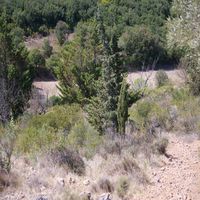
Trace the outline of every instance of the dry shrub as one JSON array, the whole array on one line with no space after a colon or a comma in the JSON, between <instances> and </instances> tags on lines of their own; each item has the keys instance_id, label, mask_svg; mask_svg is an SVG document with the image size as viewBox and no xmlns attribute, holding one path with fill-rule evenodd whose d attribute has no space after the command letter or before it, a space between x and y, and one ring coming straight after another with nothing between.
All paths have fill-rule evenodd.
<instances>
[{"instance_id":1,"label":"dry shrub","mask_svg":"<svg viewBox=\"0 0 200 200\"><path fill-rule=\"evenodd\" d=\"M143 184L147 184L149 181L146 175L140 167L136 161L136 160L133 159L128 157L124 157L120 163L116 165L112 171L113 172L121 172L122 175L130 175L135 178L138 182Z\"/></svg>"},{"instance_id":2,"label":"dry shrub","mask_svg":"<svg viewBox=\"0 0 200 200\"><path fill-rule=\"evenodd\" d=\"M152 146L153 152L163 155L166 155L166 149L168 145L168 140L165 138L161 138L163 139L156 140L153 144Z\"/></svg>"},{"instance_id":3,"label":"dry shrub","mask_svg":"<svg viewBox=\"0 0 200 200\"><path fill-rule=\"evenodd\" d=\"M103 158L107 158L107 154L113 154L120 155L121 153L122 148L120 142L121 141L118 141L114 140L114 141L110 139L106 139L108 140L105 140L102 148L100 152L100 153Z\"/></svg>"},{"instance_id":4,"label":"dry shrub","mask_svg":"<svg viewBox=\"0 0 200 200\"><path fill-rule=\"evenodd\" d=\"M54 163L64 167L66 166L73 172L79 175L83 175L85 172L85 164L83 160L78 153L75 152L66 148L64 148L60 147L60 148L55 149L51 151L50 155L52 160L53 160L53 164Z\"/></svg>"},{"instance_id":5,"label":"dry shrub","mask_svg":"<svg viewBox=\"0 0 200 200\"><path fill-rule=\"evenodd\" d=\"M126 177L120 177L117 183L117 193L119 197L124 198L124 197L127 193L130 185L130 182L128 178Z\"/></svg>"},{"instance_id":6,"label":"dry shrub","mask_svg":"<svg viewBox=\"0 0 200 200\"><path fill-rule=\"evenodd\" d=\"M109 179L105 178L101 178L97 183L98 184L93 184L91 187L92 192L96 193L100 191L107 192L105 193L110 193L114 192L114 187L112 183L111 183Z\"/></svg>"},{"instance_id":7,"label":"dry shrub","mask_svg":"<svg viewBox=\"0 0 200 200\"><path fill-rule=\"evenodd\" d=\"M72 193L68 191L66 191L62 199L65 200L81 200L80 196L79 196L76 194Z\"/></svg>"},{"instance_id":8,"label":"dry shrub","mask_svg":"<svg viewBox=\"0 0 200 200\"><path fill-rule=\"evenodd\" d=\"M14 127L10 126L0 130L0 170L2 170L6 172L7 173L9 173L11 168L11 157L13 152L15 140L15 131Z\"/></svg>"},{"instance_id":9,"label":"dry shrub","mask_svg":"<svg viewBox=\"0 0 200 200\"><path fill-rule=\"evenodd\" d=\"M18 185L18 180L17 176L11 173L7 173L4 171L0 171L0 192L2 191L7 187L15 187L15 189Z\"/></svg>"},{"instance_id":10,"label":"dry shrub","mask_svg":"<svg viewBox=\"0 0 200 200\"><path fill-rule=\"evenodd\" d=\"M98 181L98 185L101 190L105 192L109 192L110 193L114 191L114 188L112 184L109 179L105 178L103 178Z\"/></svg>"}]
</instances>

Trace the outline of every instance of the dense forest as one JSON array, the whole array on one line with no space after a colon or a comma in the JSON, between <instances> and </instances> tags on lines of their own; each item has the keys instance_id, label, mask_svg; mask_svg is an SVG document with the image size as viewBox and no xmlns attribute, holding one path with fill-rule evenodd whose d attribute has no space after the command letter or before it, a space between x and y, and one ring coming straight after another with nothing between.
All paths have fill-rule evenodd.
<instances>
[{"instance_id":1,"label":"dense forest","mask_svg":"<svg viewBox=\"0 0 200 200\"><path fill-rule=\"evenodd\" d=\"M12 157L20 156L35 157L44 156L49 159L55 164L66 165L73 174L83 175L86 169L85 160L93 159L95 155L104 155L102 151L109 155L116 154L120 156L135 146L134 155L139 153L143 146L149 154L166 154L167 140L154 135L158 127L166 131L177 130L180 126L185 127L184 131L196 131L199 127L199 123L195 121L188 123L189 117L198 119L200 113L189 104L189 97L198 108L200 89L199 50L199 14L200 2L193 0L189 1L185 0L0 0L0 7L0 193L2 182L3 188L8 186L1 177L1 172L8 174L12 171ZM129 84L127 80L130 73L140 71L144 72L157 70L159 67L177 65L184 76L182 87L175 87L165 71L158 70L155 77L157 87L153 89L148 86L149 77L132 80L133 84ZM30 102L38 95L33 82L40 76L42 71L44 77L50 74L59 83L57 87L60 95L48 97L44 102L40 102L42 109L38 110ZM127 179L120 181L119 199L125 199ZM30 39L37 40L38 38L42 41L41 48L34 47L28 48L26 44ZM130 160L124 159L125 171L134 165ZM175 125L174 115L181 117ZM171 111L175 106L177 114L171 115ZM138 134L137 138L133 133L126 133L128 129ZM73 196L62 199L76 200ZM57 39L54 43L48 38L52 37ZM112 193L114 190L108 188L107 192ZM190 115L192 112L196 117Z\"/></svg>"}]
</instances>

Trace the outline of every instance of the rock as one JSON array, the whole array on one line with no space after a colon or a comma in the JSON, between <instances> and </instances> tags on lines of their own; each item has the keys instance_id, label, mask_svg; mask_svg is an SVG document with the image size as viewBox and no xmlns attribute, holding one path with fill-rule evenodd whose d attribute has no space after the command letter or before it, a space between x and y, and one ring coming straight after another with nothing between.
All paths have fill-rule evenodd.
<instances>
[{"instance_id":1,"label":"rock","mask_svg":"<svg viewBox=\"0 0 200 200\"><path fill-rule=\"evenodd\" d=\"M64 187L65 185L65 180L62 178L58 180L58 183L62 186Z\"/></svg>"},{"instance_id":2,"label":"rock","mask_svg":"<svg viewBox=\"0 0 200 200\"><path fill-rule=\"evenodd\" d=\"M104 194L106 193L102 194L98 200L111 200L112 198L111 199L111 194L109 193Z\"/></svg>"},{"instance_id":3,"label":"rock","mask_svg":"<svg viewBox=\"0 0 200 200\"><path fill-rule=\"evenodd\" d=\"M80 195L81 199L88 200L93 200L92 197L91 193L89 192L85 193L87 192L82 192Z\"/></svg>"},{"instance_id":4,"label":"rock","mask_svg":"<svg viewBox=\"0 0 200 200\"><path fill-rule=\"evenodd\" d=\"M69 184L74 184L76 182L74 178L70 177L69 180Z\"/></svg>"},{"instance_id":5,"label":"rock","mask_svg":"<svg viewBox=\"0 0 200 200\"><path fill-rule=\"evenodd\" d=\"M90 182L88 179L86 180L82 183L86 186L87 186L91 183Z\"/></svg>"},{"instance_id":6,"label":"rock","mask_svg":"<svg viewBox=\"0 0 200 200\"><path fill-rule=\"evenodd\" d=\"M39 197L35 200L48 200L48 198L43 197Z\"/></svg>"}]
</instances>

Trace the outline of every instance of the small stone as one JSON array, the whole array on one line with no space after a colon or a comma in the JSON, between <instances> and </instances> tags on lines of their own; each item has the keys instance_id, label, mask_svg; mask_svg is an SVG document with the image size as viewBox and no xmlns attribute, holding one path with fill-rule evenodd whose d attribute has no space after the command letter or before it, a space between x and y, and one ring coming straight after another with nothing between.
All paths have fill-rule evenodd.
<instances>
[{"instance_id":1,"label":"small stone","mask_svg":"<svg viewBox=\"0 0 200 200\"><path fill-rule=\"evenodd\" d=\"M74 178L70 177L69 180L69 184L74 184L76 182Z\"/></svg>"},{"instance_id":2,"label":"small stone","mask_svg":"<svg viewBox=\"0 0 200 200\"><path fill-rule=\"evenodd\" d=\"M39 197L35 200L48 200L48 198L43 197Z\"/></svg>"},{"instance_id":3,"label":"small stone","mask_svg":"<svg viewBox=\"0 0 200 200\"><path fill-rule=\"evenodd\" d=\"M106 193L102 194L98 200L112 200L111 195L110 193Z\"/></svg>"},{"instance_id":4,"label":"small stone","mask_svg":"<svg viewBox=\"0 0 200 200\"><path fill-rule=\"evenodd\" d=\"M61 178L61 179L58 180L59 184L64 187L65 185L65 180Z\"/></svg>"},{"instance_id":5,"label":"small stone","mask_svg":"<svg viewBox=\"0 0 200 200\"><path fill-rule=\"evenodd\" d=\"M87 186L91 183L90 182L88 179L86 180L82 183L86 186Z\"/></svg>"}]
</instances>

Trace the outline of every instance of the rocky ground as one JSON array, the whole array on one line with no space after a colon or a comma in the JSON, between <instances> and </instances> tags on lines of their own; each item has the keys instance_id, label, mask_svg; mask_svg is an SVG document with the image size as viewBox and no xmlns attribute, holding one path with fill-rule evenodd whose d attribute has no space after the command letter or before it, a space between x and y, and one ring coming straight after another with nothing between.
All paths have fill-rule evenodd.
<instances>
[{"instance_id":1,"label":"rocky ground","mask_svg":"<svg viewBox=\"0 0 200 200\"><path fill-rule=\"evenodd\" d=\"M166 152L170 155L170 158L166 160L163 160L163 166L160 168L156 168L152 170L151 185L148 186L145 191L140 194L135 196L134 200L200 200L200 141L194 136L189 135L185 136L169 135L169 145Z\"/></svg>"},{"instance_id":2,"label":"rocky ground","mask_svg":"<svg viewBox=\"0 0 200 200\"><path fill-rule=\"evenodd\" d=\"M159 165L153 165L145 172L149 178L150 184L137 186L137 184L129 189L126 200L200 200L200 140L194 135L168 134L169 144L167 150L168 157L162 156L159 161ZM66 198L63 199L61 194L70 190L78 194L84 193L89 191L96 178L96 180L105 173L108 168L102 169L102 160L100 159L94 160L92 165L94 169L88 171L87 176L79 177L69 173L67 173L62 169L50 166L48 166L41 162L35 165L34 165L25 159L17 158L13 162L13 173L16 174L17 185L9 188L2 193L0 193L0 200L47 200L65 200ZM99 198L102 193L96 194L91 193L93 198L99 200L120 199L115 195L113 195L107 199L105 198ZM109 179L114 182L117 177L110 176Z\"/></svg>"}]
</instances>

